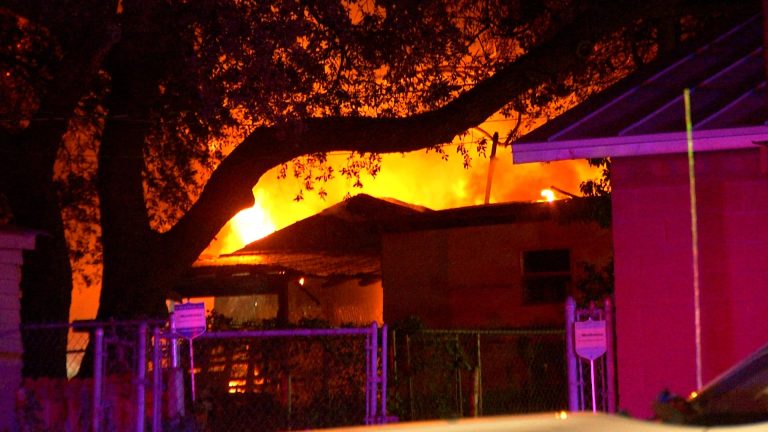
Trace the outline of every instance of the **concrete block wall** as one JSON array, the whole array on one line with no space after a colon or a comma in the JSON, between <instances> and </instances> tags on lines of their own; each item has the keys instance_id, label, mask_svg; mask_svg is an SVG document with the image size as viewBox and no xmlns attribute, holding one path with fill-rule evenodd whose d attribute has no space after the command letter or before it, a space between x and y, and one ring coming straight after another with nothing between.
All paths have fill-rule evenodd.
<instances>
[{"instance_id":1,"label":"concrete block wall","mask_svg":"<svg viewBox=\"0 0 768 432\"><path fill-rule=\"evenodd\" d=\"M35 236L32 232L0 226L0 431L11 431L16 429L15 415L14 411L16 394L21 383L22 355L23 350L19 328L20 324L20 295L21 269L23 262L23 251L35 248Z\"/></svg>"}]
</instances>

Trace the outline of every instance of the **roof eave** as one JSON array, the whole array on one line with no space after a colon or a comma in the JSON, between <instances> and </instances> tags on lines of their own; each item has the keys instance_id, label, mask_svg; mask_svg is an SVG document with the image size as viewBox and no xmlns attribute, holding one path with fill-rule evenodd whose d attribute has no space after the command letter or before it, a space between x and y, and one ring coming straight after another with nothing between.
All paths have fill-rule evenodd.
<instances>
[{"instance_id":1,"label":"roof eave","mask_svg":"<svg viewBox=\"0 0 768 432\"><path fill-rule=\"evenodd\" d=\"M513 164L610 157L627 157L649 155L684 153L688 152L688 142L686 132L667 133L574 140L551 141L527 143L513 146ZM693 131L693 148L695 152L704 152L753 148L768 141L768 125L747 127Z\"/></svg>"}]
</instances>

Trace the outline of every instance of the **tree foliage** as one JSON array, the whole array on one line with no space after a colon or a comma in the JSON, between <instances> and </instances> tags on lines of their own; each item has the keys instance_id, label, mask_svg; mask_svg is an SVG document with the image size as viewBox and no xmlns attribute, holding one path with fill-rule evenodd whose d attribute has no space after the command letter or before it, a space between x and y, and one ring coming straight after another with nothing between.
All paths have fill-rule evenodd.
<instances>
[{"instance_id":1,"label":"tree foliage","mask_svg":"<svg viewBox=\"0 0 768 432\"><path fill-rule=\"evenodd\" d=\"M252 188L266 171L274 167L303 179L307 191L336 174L359 179L360 172L378 172L381 153L437 148L499 111L533 121L543 116L552 116L669 51L720 30L758 8L757 1L563 0L275 0L3 0L0 5L0 204L13 223L50 233L25 264L23 315L25 321L66 320L72 283L68 257L103 261L102 294L98 318L120 318L163 315L166 292L232 215L253 203ZM345 167L331 167L324 155L330 151L348 151L352 155Z\"/></svg>"}]
</instances>

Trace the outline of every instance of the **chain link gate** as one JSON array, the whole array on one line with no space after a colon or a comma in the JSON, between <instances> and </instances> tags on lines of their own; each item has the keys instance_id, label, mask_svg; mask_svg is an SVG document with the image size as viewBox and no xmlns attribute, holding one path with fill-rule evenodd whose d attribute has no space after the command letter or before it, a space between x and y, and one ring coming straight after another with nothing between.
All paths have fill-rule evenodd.
<instances>
[{"instance_id":1,"label":"chain link gate","mask_svg":"<svg viewBox=\"0 0 768 432\"><path fill-rule=\"evenodd\" d=\"M21 329L27 339L47 344L69 332L66 376L56 372L59 359L52 359L50 373L40 367L38 376L24 378L17 400L17 417L21 430L65 430L74 432L199 430L214 431L269 431L383 423L389 420L386 413L386 356L386 326L380 330L375 324L365 328L318 329L212 332L193 340L193 349L199 398L192 403L189 355L178 355L188 351L190 341L171 331L166 321L138 321L134 322L80 322L69 324L26 325Z\"/></svg>"},{"instance_id":2,"label":"chain link gate","mask_svg":"<svg viewBox=\"0 0 768 432\"><path fill-rule=\"evenodd\" d=\"M39 346L58 342L63 336L66 343L66 358L36 358L35 375L25 374L17 396L16 418L21 430L59 430L97 432L118 430L129 431L161 430L162 414L160 409L163 391L162 374L162 330L167 324L163 321L88 322L63 324L28 324L21 327L23 336ZM65 373L60 373L61 362L65 362ZM50 368L41 367L46 363Z\"/></svg>"},{"instance_id":3,"label":"chain link gate","mask_svg":"<svg viewBox=\"0 0 768 432\"><path fill-rule=\"evenodd\" d=\"M375 323L366 328L298 329L217 331L205 333L193 339L181 340L181 352L186 352L191 342L194 357L195 391L196 399L192 404L192 410L204 430L219 431L262 431L287 430L387 423L386 366L386 326L380 329ZM189 359L181 357L186 370L190 365Z\"/></svg>"}]
</instances>

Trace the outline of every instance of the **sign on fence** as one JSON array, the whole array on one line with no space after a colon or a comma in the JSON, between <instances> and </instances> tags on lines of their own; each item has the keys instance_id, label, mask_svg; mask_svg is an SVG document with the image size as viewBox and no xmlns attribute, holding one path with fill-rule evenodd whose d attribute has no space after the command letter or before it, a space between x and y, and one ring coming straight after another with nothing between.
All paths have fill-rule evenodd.
<instances>
[{"instance_id":1,"label":"sign on fence","mask_svg":"<svg viewBox=\"0 0 768 432\"><path fill-rule=\"evenodd\" d=\"M586 321L579 321L575 322L575 330L574 334L575 340L575 351L581 357L593 361L605 354L607 346L606 323L604 320L588 320Z\"/></svg>"},{"instance_id":2,"label":"sign on fence","mask_svg":"<svg viewBox=\"0 0 768 432\"><path fill-rule=\"evenodd\" d=\"M602 356L606 353L607 342L606 327L606 322L603 320L591 320L574 322L575 352L581 357L589 360L590 364L590 380L591 384L590 388L592 397L592 411L597 412L597 395L595 375L595 360Z\"/></svg>"},{"instance_id":3,"label":"sign on fence","mask_svg":"<svg viewBox=\"0 0 768 432\"><path fill-rule=\"evenodd\" d=\"M173 328L180 334L187 338L194 338L204 333L206 329L205 303L200 303L182 303L174 305L174 310L171 316Z\"/></svg>"}]
</instances>

